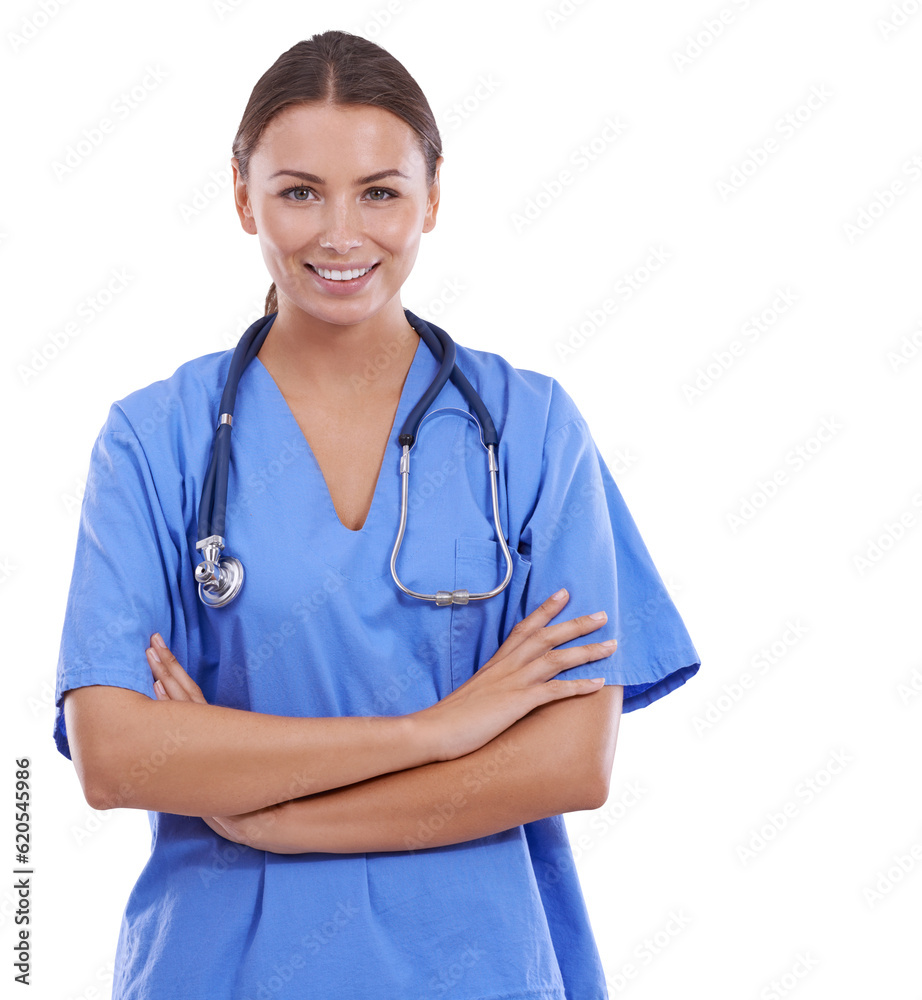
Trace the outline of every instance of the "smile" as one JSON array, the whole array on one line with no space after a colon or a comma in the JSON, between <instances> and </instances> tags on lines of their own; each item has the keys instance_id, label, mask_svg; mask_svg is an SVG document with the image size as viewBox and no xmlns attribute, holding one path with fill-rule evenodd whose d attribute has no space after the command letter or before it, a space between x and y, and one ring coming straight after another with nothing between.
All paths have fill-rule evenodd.
<instances>
[{"instance_id":1,"label":"smile","mask_svg":"<svg viewBox=\"0 0 922 1000\"><path fill-rule=\"evenodd\" d=\"M318 267L312 264L307 265L316 273L327 280L344 281L352 280L364 275L377 266L377 263L368 267L345 270L334 270Z\"/></svg>"}]
</instances>

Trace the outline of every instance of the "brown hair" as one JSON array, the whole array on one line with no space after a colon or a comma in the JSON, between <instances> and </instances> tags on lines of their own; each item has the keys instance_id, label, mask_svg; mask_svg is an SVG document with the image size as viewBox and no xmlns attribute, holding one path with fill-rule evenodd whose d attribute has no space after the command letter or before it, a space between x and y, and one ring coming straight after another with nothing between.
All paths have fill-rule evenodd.
<instances>
[{"instance_id":1,"label":"brown hair","mask_svg":"<svg viewBox=\"0 0 922 1000\"><path fill-rule=\"evenodd\" d=\"M370 105L388 110L402 119L417 133L419 146L427 164L427 185L434 181L437 158L441 155L441 138L430 106L417 83L398 60L380 46L360 36L337 30L329 30L299 42L281 55L259 79L252 91L232 146L243 180L247 180L249 159L254 154L263 132L271 120L283 110L293 105L320 101L338 105ZM273 281L266 298L265 315L277 311L276 285Z\"/></svg>"}]
</instances>

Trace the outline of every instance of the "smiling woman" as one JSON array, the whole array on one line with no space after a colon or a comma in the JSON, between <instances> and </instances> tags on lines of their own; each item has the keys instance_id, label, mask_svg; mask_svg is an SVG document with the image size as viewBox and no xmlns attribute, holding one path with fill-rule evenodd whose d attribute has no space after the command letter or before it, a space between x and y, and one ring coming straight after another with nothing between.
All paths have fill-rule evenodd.
<instances>
[{"instance_id":1,"label":"smiling woman","mask_svg":"<svg viewBox=\"0 0 922 1000\"><path fill-rule=\"evenodd\" d=\"M233 160L237 208L245 231L259 235L262 252L273 279L266 310L278 312L281 329L292 326L286 301L310 300L313 314L337 324L372 313L378 322L387 317L399 330L406 327L397 294L415 262L421 235L435 226L439 195L438 169L443 159L440 155L430 167L411 128L391 112L379 107L310 103L286 108L266 125L256 151L242 150ZM309 162L319 170L316 174L290 165ZM380 164L393 164L383 169L373 169Z\"/></svg>"},{"instance_id":2,"label":"smiling woman","mask_svg":"<svg viewBox=\"0 0 922 1000\"><path fill-rule=\"evenodd\" d=\"M412 997L441 993L450 968L452 996L474 1000L557 1000L605 997L605 979L574 865L563 813L599 807L607 797L621 714L652 704L697 673L698 655L579 410L555 380L459 345L401 304L401 289L438 214L441 143L429 104L403 66L377 44L330 30L292 47L257 81L233 145L234 198L242 229L258 239L272 283L258 328L265 336L237 375L239 392L227 411L224 395L236 352L210 353L116 402L93 447L59 656L54 739L75 768L91 806L148 809L153 834L151 856L127 900L118 941L113 998ZM198 501L208 489L247 570L239 593L222 605L199 601ZM400 569L410 588L444 579L452 601L418 601L388 573L411 447L417 477ZM209 447L232 429L226 496L211 480ZM422 453L402 432L412 413L424 420ZM487 409L466 414L471 386ZM488 465L469 458L495 438ZM221 527L208 543L222 549Z\"/></svg>"}]
</instances>

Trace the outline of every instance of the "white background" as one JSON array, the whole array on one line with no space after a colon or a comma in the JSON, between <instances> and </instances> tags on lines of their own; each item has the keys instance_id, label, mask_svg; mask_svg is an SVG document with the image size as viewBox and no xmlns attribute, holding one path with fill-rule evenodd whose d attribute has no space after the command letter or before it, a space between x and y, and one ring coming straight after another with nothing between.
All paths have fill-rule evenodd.
<instances>
[{"instance_id":1,"label":"white background","mask_svg":"<svg viewBox=\"0 0 922 1000\"><path fill-rule=\"evenodd\" d=\"M340 27L375 39L405 64L428 96L443 135L442 209L401 297L405 306L445 327L457 340L558 378L584 412L703 660L698 676L660 702L623 718L608 804L566 817L612 997L917 997L922 828L918 794L922 673L919 638L922 471L918 466L922 387L919 233L922 229L922 11L909 0L903 17L889 0L612 3L397 2L360 2L119 3L109 0L6 4L3 16L4 143L0 254L7 306L0 388L4 432L0 596L6 688L2 767L12 806L14 756L31 756L34 774L34 998L107 996L121 907L149 849L146 814L124 810L93 813L51 739L55 669L89 451L112 401L173 372L184 360L229 347L259 314L269 282L256 242L239 229L229 182L230 145L252 86L283 50L315 32ZM54 169L107 116L117 126L61 177ZM111 109L154 68L164 75L125 118ZM12 954L11 892L0 887L3 955ZM91 306L118 270L131 278L99 311ZM12 817L2 822L2 864L13 868ZM583 323L583 346L560 351ZM592 323L606 297L618 310ZM642 270L654 249L663 263Z\"/></svg>"}]
</instances>

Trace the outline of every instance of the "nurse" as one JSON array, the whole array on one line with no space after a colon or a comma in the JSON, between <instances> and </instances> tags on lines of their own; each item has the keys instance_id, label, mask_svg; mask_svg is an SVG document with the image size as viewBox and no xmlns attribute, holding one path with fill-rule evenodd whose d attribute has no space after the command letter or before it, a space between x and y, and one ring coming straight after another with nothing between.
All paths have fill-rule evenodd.
<instances>
[{"instance_id":1,"label":"nurse","mask_svg":"<svg viewBox=\"0 0 922 1000\"><path fill-rule=\"evenodd\" d=\"M225 534L247 573L240 595L220 609L201 603L195 579L198 506L232 350L205 355L114 403L92 449L58 664L54 739L75 767L90 806L149 810L152 852L127 900L116 950L113 998L433 997L526 1000L606 997L605 979L561 815L606 801L620 716L662 698L697 673L699 658L581 414L557 381L459 345L457 363L490 410L499 431L499 512L514 564L509 586L491 600L441 608L399 592L388 570L400 510L398 429L439 368L417 332L425 321L401 305L400 291L439 207L440 138L430 106L403 66L375 43L330 30L288 49L255 85L232 148L236 206L244 231L257 237L272 283L264 311L275 316L269 335L240 380L235 410ZM423 422L413 454L410 519L400 556L400 579L413 590L492 590L506 570L488 507L489 484L476 424L457 413L467 403L449 382ZM507 266L484 249L484 268Z\"/></svg>"}]
</instances>

